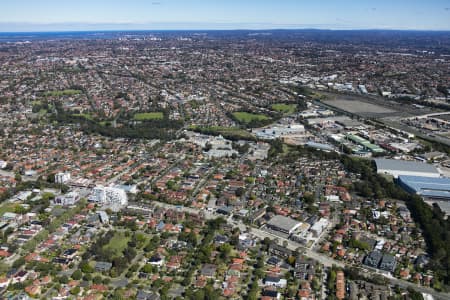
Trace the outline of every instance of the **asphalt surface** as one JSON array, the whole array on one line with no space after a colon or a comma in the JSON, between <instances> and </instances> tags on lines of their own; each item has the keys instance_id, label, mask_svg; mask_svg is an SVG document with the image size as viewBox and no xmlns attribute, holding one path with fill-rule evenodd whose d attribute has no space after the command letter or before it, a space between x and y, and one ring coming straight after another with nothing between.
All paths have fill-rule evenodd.
<instances>
[{"instance_id":1,"label":"asphalt surface","mask_svg":"<svg viewBox=\"0 0 450 300\"><path fill-rule=\"evenodd\" d=\"M326 267L332 267L333 265L344 268L345 267L356 267L363 271L368 278L374 275L381 275L385 277L392 286L398 285L399 287L406 288L411 287L420 292L431 295L437 300L446 300L450 299L450 294L446 293L438 292L431 288L420 286L410 282L392 277L372 269L367 268L362 265L355 266L341 261L336 260L323 254L319 253L300 244L290 240L256 228L247 226L240 221L235 221L230 217L228 218L223 218L230 224L234 226L239 227L241 231L248 231L258 238L263 239L267 237L271 239L277 238L280 244L287 244L287 248L294 251L298 250L298 251L322 264ZM180 210L192 213L200 213L199 209L181 206L177 206L155 201L153 203L158 206ZM206 219L213 219L222 216L217 214L202 210Z\"/></svg>"}]
</instances>

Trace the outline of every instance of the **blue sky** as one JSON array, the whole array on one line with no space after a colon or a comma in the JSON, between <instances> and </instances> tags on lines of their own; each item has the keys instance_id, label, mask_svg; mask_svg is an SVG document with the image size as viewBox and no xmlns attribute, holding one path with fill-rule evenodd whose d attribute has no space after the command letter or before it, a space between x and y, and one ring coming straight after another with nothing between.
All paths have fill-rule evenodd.
<instances>
[{"instance_id":1,"label":"blue sky","mask_svg":"<svg viewBox=\"0 0 450 300\"><path fill-rule=\"evenodd\" d=\"M0 31L78 30L103 29L107 30L134 29L258 29L281 28L376 29L450 30L450 0L290 0L120 0L3 0L0 6Z\"/></svg>"}]
</instances>

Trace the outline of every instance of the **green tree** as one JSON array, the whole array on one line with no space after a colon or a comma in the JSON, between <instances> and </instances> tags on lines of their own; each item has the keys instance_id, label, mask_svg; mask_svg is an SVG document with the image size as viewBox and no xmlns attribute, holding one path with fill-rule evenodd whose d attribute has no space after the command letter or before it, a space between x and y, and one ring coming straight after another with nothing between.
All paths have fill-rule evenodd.
<instances>
[{"instance_id":1,"label":"green tree","mask_svg":"<svg viewBox=\"0 0 450 300\"><path fill-rule=\"evenodd\" d=\"M73 280L80 280L82 277L82 272L81 270L77 270L73 272L71 277L72 277Z\"/></svg>"},{"instance_id":2,"label":"green tree","mask_svg":"<svg viewBox=\"0 0 450 300\"><path fill-rule=\"evenodd\" d=\"M70 291L71 294L74 295L78 295L80 292L80 288L81 287L77 286L75 287L71 290Z\"/></svg>"}]
</instances>

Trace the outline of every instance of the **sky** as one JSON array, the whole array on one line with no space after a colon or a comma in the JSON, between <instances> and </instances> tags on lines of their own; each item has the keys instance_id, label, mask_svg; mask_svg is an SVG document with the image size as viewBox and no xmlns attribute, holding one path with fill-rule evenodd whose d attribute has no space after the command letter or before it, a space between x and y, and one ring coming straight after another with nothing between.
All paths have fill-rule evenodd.
<instances>
[{"instance_id":1,"label":"sky","mask_svg":"<svg viewBox=\"0 0 450 300\"><path fill-rule=\"evenodd\" d=\"M212 29L272 29L287 28L348 29L397 29L420 30L450 30L450 0L284 0L0 0L0 32L35 31L111 30Z\"/></svg>"}]
</instances>

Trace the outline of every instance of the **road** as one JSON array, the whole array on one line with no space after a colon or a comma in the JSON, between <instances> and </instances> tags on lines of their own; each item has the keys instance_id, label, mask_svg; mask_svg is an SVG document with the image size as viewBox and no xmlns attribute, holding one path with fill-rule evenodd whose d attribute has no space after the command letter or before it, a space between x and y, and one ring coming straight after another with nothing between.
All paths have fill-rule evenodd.
<instances>
[{"instance_id":1,"label":"road","mask_svg":"<svg viewBox=\"0 0 450 300\"><path fill-rule=\"evenodd\" d=\"M210 175L212 175L215 171L216 173L217 167L211 167L208 171L198 183L195 187L192 192L192 197L194 197L197 195L201 188L203 188L205 184L206 184L208 180Z\"/></svg>"},{"instance_id":2,"label":"road","mask_svg":"<svg viewBox=\"0 0 450 300\"><path fill-rule=\"evenodd\" d=\"M444 293L438 292L431 288L420 286L410 282L392 277L376 270L370 269L360 265L356 266L351 264L336 260L323 254L319 253L300 244L290 240L273 234L254 227L249 227L240 221L236 221L229 217L230 218L225 218L227 222L234 226L240 227L241 232L248 230L255 236L261 239L268 238L273 239L277 238L280 243L283 244L287 241L287 248L294 251L299 250L306 256L315 260L329 268L334 265L340 267L355 267L359 269L368 276L381 275L385 277L389 282L393 286L397 285L405 289L411 287L420 292L432 295L437 300L448 300L450 297L449 293ZM202 212L206 219L213 219L219 217L217 214L193 208L181 206L177 206L165 203L154 201L153 203L158 206L180 210L192 213L197 213Z\"/></svg>"},{"instance_id":3,"label":"road","mask_svg":"<svg viewBox=\"0 0 450 300\"><path fill-rule=\"evenodd\" d=\"M38 177L38 175L30 176L21 175L22 181L26 181L24 182L31 181L36 181ZM15 177L15 173L10 171L2 170L0 170L0 176L10 177L13 178Z\"/></svg>"}]
</instances>

